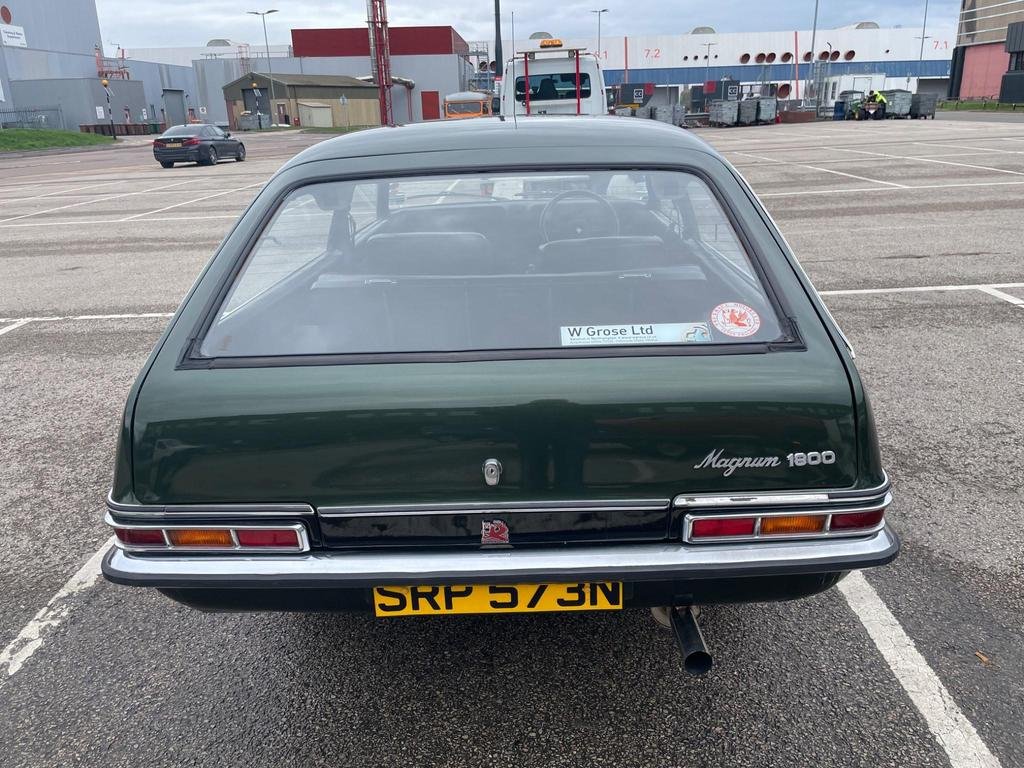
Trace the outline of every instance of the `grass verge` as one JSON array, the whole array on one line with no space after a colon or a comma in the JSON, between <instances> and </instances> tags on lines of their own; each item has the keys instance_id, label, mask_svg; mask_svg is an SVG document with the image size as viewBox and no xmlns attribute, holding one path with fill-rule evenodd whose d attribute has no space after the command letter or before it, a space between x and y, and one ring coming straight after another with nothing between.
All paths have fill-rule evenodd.
<instances>
[{"instance_id":1,"label":"grass verge","mask_svg":"<svg viewBox=\"0 0 1024 768\"><path fill-rule=\"evenodd\" d=\"M60 130L40 129L25 129L11 128L9 129L0 129L0 152L7 152L37 150L55 148L78 147L98 145L110 145L114 142L108 137L99 135Z\"/></svg>"},{"instance_id":2,"label":"grass verge","mask_svg":"<svg viewBox=\"0 0 1024 768\"><path fill-rule=\"evenodd\" d=\"M363 130L371 126L356 126L346 127L342 126L340 127L309 127L301 129L303 133L341 134Z\"/></svg>"},{"instance_id":3,"label":"grass verge","mask_svg":"<svg viewBox=\"0 0 1024 768\"><path fill-rule=\"evenodd\" d=\"M1024 104L1006 103L1001 103L995 100L962 100L958 101L937 101L937 109L947 111L993 111L1012 112L1019 111L1024 114Z\"/></svg>"}]
</instances>

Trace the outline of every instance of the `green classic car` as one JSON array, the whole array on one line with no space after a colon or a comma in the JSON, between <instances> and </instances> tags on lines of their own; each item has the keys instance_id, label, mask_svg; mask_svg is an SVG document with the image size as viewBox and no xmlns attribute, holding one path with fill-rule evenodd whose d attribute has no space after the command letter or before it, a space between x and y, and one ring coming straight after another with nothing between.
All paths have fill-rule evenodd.
<instances>
[{"instance_id":1,"label":"green classic car","mask_svg":"<svg viewBox=\"0 0 1024 768\"><path fill-rule=\"evenodd\" d=\"M889 563L898 553L899 540L883 518L892 496L880 460L870 408L847 343L753 191L721 156L685 131L650 121L550 116L437 123L365 131L317 144L291 160L269 181L208 263L147 361L127 401L106 518L117 536L102 570L115 583L156 588L177 601L208 610L368 610L380 617L655 607L700 669L703 649L692 608L706 603L792 599L826 590L850 570Z\"/></svg>"}]
</instances>

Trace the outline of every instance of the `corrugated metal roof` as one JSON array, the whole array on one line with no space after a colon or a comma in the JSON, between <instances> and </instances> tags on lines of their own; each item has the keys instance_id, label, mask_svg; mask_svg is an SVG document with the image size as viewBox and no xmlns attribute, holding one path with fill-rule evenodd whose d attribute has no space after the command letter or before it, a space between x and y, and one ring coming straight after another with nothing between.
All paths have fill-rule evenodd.
<instances>
[{"instance_id":1,"label":"corrugated metal roof","mask_svg":"<svg viewBox=\"0 0 1024 768\"><path fill-rule=\"evenodd\" d=\"M272 80L277 84L288 86L311 86L357 88L376 90L376 85L353 77L342 75L285 74L274 73ZM255 78L261 78L268 81L271 77L264 73L252 73L228 83L225 88L231 87L247 81L251 82Z\"/></svg>"}]
</instances>

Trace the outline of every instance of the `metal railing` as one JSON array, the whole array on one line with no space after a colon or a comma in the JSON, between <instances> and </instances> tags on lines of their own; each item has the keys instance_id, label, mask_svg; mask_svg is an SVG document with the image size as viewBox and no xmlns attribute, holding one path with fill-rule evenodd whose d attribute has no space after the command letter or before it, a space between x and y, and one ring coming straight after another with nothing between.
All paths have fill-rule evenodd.
<instances>
[{"instance_id":1,"label":"metal railing","mask_svg":"<svg viewBox=\"0 0 1024 768\"><path fill-rule=\"evenodd\" d=\"M61 107L57 105L28 108L0 108L0 128L61 129L66 129L64 118Z\"/></svg>"}]
</instances>

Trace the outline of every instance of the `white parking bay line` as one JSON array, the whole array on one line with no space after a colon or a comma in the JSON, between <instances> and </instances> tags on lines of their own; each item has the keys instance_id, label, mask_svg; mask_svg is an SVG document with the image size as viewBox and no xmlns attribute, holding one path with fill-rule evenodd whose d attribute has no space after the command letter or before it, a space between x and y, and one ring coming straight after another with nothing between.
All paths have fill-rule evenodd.
<instances>
[{"instance_id":1,"label":"white parking bay line","mask_svg":"<svg viewBox=\"0 0 1024 768\"><path fill-rule=\"evenodd\" d=\"M82 321L151 318L169 318L173 316L174 312L151 312L149 313L126 313L61 316L41 316L22 318L0 318L0 322L14 322L13 326L0 330L0 335L30 322Z\"/></svg>"},{"instance_id":2,"label":"white parking bay line","mask_svg":"<svg viewBox=\"0 0 1024 768\"><path fill-rule=\"evenodd\" d=\"M12 331L32 321L32 318L22 318L15 321L10 325L0 328L0 336Z\"/></svg>"},{"instance_id":3,"label":"white parking bay line","mask_svg":"<svg viewBox=\"0 0 1024 768\"><path fill-rule=\"evenodd\" d=\"M932 157L905 156L855 149L837 147L833 148L825 147L824 149L881 157L899 160L925 162L993 172L1020 176L1024 176L1024 171L1019 171L965 163L937 159Z\"/></svg>"},{"instance_id":4,"label":"white parking bay line","mask_svg":"<svg viewBox=\"0 0 1024 768\"><path fill-rule=\"evenodd\" d=\"M118 221L129 221L154 214L217 197L259 186L263 186L264 182L255 183L236 188L230 189L178 203L151 211L143 212L129 216Z\"/></svg>"},{"instance_id":5,"label":"white parking bay line","mask_svg":"<svg viewBox=\"0 0 1024 768\"><path fill-rule=\"evenodd\" d=\"M938 285L928 286L914 286L886 288L844 289L819 291L819 295L826 296L861 295L880 294L926 292L962 291L971 290L980 290L990 292L985 289L1016 288L1024 288L1024 283L999 283L995 284ZM1007 298L1009 294L1004 294L999 298Z\"/></svg>"},{"instance_id":6,"label":"white parking bay line","mask_svg":"<svg viewBox=\"0 0 1024 768\"><path fill-rule=\"evenodd\" d=\"M1003 292L992 286L983 286L978 288L978 290L992 296L1003 300L1020 307L1024 307L1024 299ZM1020 287L1018 286L1002 286L1005 287Z\"/></svg>"},{"instance_id":7,"label":"white parking bay line","mask_svg":"<svg viewBox=\"0 0 1024 768\"><path fill-rule=\"evenodd\" d=\"M819 190L803 190L790 192L768 193L757 192L759 198L787 197L813 195L838 195L854 193L875 192L915 191L945 189L1002 186L1024 186L1024 181L994 181L987 182L944 183L925 185L904 185L898 190L894 187L848 188L839 188Z\"/></svg>"},{"instance_id":8,"label":"white parking bay line","mask_svg":"<svg viewBox=\"0 0 1024 768\"><path fill-rule=\"evenodd\" d=\"M0 652L0 685L19 671L24 664L43 644L47 635L53 632L69 614L71 609L70 600L77 594L93 586L101 572L100 566L103 557L114 541L112 536L64 585L21 631L15 639Z\"/></svg>"},{"instance_id":9,"label":"white parking bay line","mask_svg":"<svg viewBox=\"0 0 1024 768\"><path fill-rule=\"evenodd\" d=\"M892 613L860 572L855 570L837 586L861 622L898 681L923 717L929 729L947 756L952 768L999 768L1001 764L984 743L971 723L963 714L942 682L928 664Z\"/></svg>"},{"instance_id":10,"label":"white parking bay line","mask_svg":"<svg viewBox=\"0 0 1024 768\"><path fill-rule=\"evenodd\" d=\"M743 152L735 152L737 154L757 160L786 165L795 165L800 167L850 178L857 180L898 188L907 188L903 184L866 177L809 164L800 163L796 163L759 156Z\"/></svg>"},{"instance_id":11,"label":"white parking bay line","mask_svg":"<svg viewBox=\"0 0 1024 768\"><path fill-rule=\"evenodd\" d=\"M122 193L113 195L99 196L88 200L34 212L24 214L3 219L0 219L0 223L4 223L54 212L98 203L103 203L108 201L131 196L145 194L156 191L164 190L183 185L190 182L192 180L187 180L174 183L157 186L142 190Z\"/></svg>"}]
</instances>

